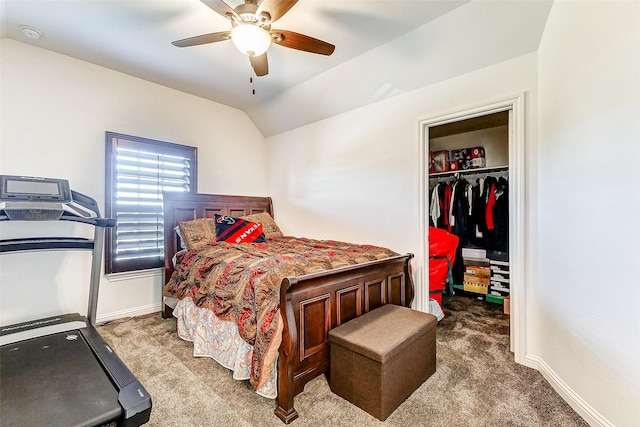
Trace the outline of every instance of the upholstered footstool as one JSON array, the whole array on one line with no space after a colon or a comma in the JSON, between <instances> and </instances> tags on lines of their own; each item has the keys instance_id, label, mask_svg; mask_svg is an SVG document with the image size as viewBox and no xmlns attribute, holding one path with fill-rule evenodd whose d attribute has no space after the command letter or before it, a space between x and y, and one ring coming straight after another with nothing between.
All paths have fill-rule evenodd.
<instances>
[{"instance_id":1,"label":"upholstered footstool","mask_svg":"<svg viewBox=\"0 0 640 427\"><path fill-rule=\"evenodd\" d=\"M335 328L329 331L328 337L330 344L330 387L333 392L354 404L375 417L383 421L436 370L436 358L435 339L437 320L435 316L400 306L387 304Z\"/></svg>"}]
</instances>

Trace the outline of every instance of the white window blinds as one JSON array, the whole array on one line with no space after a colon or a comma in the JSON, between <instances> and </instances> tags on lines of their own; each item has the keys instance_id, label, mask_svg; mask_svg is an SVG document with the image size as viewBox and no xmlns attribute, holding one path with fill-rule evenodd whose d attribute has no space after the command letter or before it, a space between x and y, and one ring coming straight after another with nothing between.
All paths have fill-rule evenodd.
<instances>
[{"instance_id":1,"label":"white window blinds","mask_svg":"<svg viewBox=\"0 0 640 427\"><path fill-rule=\"evenodd\" d=\"M116 227L110 231L107 241L107 273L138 270L163 266L163 227L162 194L166 191L188 192L196 190L196 148L124 135L115 134L107 132L107 215L116 219Z\"/></svg>"}]
</instances>

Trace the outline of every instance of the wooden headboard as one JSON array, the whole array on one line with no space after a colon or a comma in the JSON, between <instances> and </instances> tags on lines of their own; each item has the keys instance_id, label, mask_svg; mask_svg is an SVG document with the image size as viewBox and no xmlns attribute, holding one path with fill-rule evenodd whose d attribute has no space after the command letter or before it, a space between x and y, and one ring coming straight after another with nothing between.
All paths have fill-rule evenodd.
<instances>
[{"instance_id":1,"label":"wooden headboard","mask_svg":"<svg viewBox=\"0 0 640 427\"><path fill-rule=\"evenodd\" d=\"M271 197L262 197L184 193L168 192L163 194L164 224L164 250L165 284L169 280L173 271L172 259L176 252L180 250L178 239L174 229L181 221L187 221L199 218L212 217L216 214L227 215L236 217L263 212L267 212L273 217L273 206Z\"/></svg>"}]
</instances>

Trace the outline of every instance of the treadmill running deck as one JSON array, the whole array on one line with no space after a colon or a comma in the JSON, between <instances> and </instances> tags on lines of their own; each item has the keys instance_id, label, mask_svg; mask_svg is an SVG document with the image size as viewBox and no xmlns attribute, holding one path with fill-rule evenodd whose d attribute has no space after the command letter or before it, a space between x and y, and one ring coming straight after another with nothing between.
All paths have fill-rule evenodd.
<instances>
[{"instance_id":1,"label":"treadmill running deck","mask_svg":"<svg viewBox=\"0 0 640 427\"><path fill-rule=\"evenodd\" d=\"M117 420L121 413L117 392L78 330L72 330L1 346L0 351L0 383L2 426L27 426L31 425L62 426L100 426Z\"/></svg>"}]
</instances>

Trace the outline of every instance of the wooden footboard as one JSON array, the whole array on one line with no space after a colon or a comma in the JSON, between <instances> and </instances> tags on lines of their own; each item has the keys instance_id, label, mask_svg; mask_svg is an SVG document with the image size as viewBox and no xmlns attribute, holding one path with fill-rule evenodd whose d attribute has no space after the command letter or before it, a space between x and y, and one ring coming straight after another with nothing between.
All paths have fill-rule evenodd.
<instances>
[{"instance_id":1,"label":"wooden footboard","mask_svg":"<svg viewBox=\"0 0 640 427\"><path fill-rule=\"evenodd\" d=\"M380 306L390 303L409 307L412 301L414 292L409 265L412 254L406 254L386 259L320 273L284 279L281 285L280 310L284 323L283 337L279 352L278 369L278 394L275 414L287 424L299 417L293 406L295 396L303 391L305 384L320 374L329 372L329 346L327 336L329 330Z\"/></svg>"}]
</instances>

